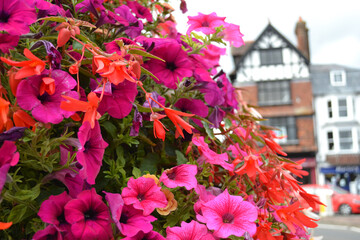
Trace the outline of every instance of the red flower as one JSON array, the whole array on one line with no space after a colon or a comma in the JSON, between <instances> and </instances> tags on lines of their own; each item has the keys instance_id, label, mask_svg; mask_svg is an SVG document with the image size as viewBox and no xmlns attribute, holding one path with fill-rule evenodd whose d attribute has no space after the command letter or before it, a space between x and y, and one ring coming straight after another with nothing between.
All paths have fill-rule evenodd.
<instances>
[{"instance_id":1,"label":"red flower","mask_svg":"<svg viewBox=\"0 0 360 240\"><path fill-rule=\"evenodd\" d=\"M234 172L240 175L246 173L251 179L255 179L258 172L259 174L260 180L264 183L268 182L267 178L266 177L263 173L259 166L259 157L254 155L249 155L245 157L244 158L244 165L239 169Z\"/></svg>"}]
</instances>

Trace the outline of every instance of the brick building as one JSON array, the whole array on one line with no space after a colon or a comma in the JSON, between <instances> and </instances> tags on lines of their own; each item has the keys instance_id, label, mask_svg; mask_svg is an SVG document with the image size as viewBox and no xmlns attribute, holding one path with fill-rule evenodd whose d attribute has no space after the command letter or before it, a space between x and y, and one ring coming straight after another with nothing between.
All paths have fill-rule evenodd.
<instances>
[{"instance_id":1,"label":"brick building","mask_svg":"<svg viewBox=\"0 0 360 240\"><path fill-rule=\"evenodd\" d=\"M268 120L262 123L278 128L277 134L285 137L279 141L279 142L291 160L297 161L303 158L308 160L302 165L310 174L302 180L305 183L315 183L316 163L315 157L317 149L314 134L314 113L312 97L312 90L310 78L310 56L308 38L308 30L304 21L300 18L296 25L295 32L299 46L296 47L290 42L276 29L269 23L255 41L246 42L244 46L231 49L235 65L235 69L230 77L234 86L242 91L243 98L248 104L258 106L257 109L262 116Z\"/></svg>"}]
</instances>

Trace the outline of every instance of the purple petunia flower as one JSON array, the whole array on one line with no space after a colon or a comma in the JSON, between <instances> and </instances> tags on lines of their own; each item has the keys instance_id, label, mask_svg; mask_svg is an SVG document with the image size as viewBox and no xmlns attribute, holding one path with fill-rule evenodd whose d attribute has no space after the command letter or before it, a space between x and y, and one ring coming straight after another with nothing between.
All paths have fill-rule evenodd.
<instances>
[{"instance_id":1,"label":"purple petunia flower","mask_svg":"<svg viewBox=\"0 0 360 240\"><path fill-rule=\"evenodd\" d=\"M6 176L10 167L14 166L18 163L19 159L19 153L15 151L17 150L16 146L14 142L8 141L4 141L4 142L0 148L0 194L2 190L6 180Z\"/></svg>"},{"instance_id":2,"label":"purple petunia flower","mask_svg":"<svg viewBox=\"0 0 360 240\"><path fill-rule=\"evenodd\" d=\"M102 160L105 150L108 145L103 139L102 137L99 123L96 121L93 129L91 129L90 123L86 121L80 128L78 134L78 138L81 146L78 150L76 158L83 168L79 172L81 178L85 180L90 184L95 184L96 177L100 170L102 164Z\"/></svg>"},{"instance_id":3,"label":"purple petunia flower","mask_svg":"<svg viewBox=\"0 0 360 240\"><path fill-rule=\"evenodd\" d=\"M44 40L39 40L32 46L30 50L36 49L42 45L44 46L50 61L53 69L60 69L61 67L61 63L62 57L60 52L55 48L51 42Z\"/></svg>"},{"instance_id":4,"label":"purple petunia flower","mask_svg":"<svg viewBox=\"0 0 360 240\"><path fill-rule=\"evenodd\" d=\"M138 93L136 83L128 81L124 81L117 85L111 84L111 95L108 94L104 95L102 100L99 105L98 110L99 114L103 114L106 112L108 112L110 116L115 117L113 118L121 119L127 116L131 112L135 98Z\"/></svg>"},{"instance_id":5,"label":"purple petunia flower","mask_svg":"<svg viewBox=\"0 0 360 240\"><path fill-rule=\"evenodd\" d=\"M113 11L117 14L122 18L127 20L126 21L130 24L127 26L125 26L125 30L124 32L131 38L135 38L141 34L141 30L143 29L143 23L135 17L132 14L129 7L125 5L122 5L117 8Z\"/></svg>"},{"instance_id":6,"label":"purple petunia flower","mask_svg":"<svg viewBox=\"0 0 360 240\"><path fill-rule=\"evenodd\" d=\"M36 13L35 8L31 8L28 4L26 0L0 0L0 31L5 31L12 35L21 35L29 32L29 26L36 21L37 17Z\"/></svg>"},{"instance_id":7,"label":"purple petunia flower","mask_svg":"<svg viewBox=\"0 0 360 240\"><path fill-rule=\"evenodd\" d=\"M152 22L153 20L152 15L148 9L140 4L136 1L127 1L127 4L128 6L136 16L138 18L146 19L148 22Z\"/></svg>"},{"instance_id":8,"label":"purple petunia flower","mask_svg":"<svg viewBox=\"0 0 360 240\"><path fill-rule=\"evenodd\" d=\"M191 190L197 186L197 180L195 176L196 176L198 170L196 165L184 164L177 166L170 169L165 170L162 174L159 180L159 181L164 183L164 185L170 188L176 188L174 187L184 186L187 190Z\"/></svg>"},{"instance_id":9,"label":"purple petunia flower","mask_svg":"<svg viewBox=\"0 0 360 240\"><path fill-rule=\"evenodd\" d=\"M137 105L134 105L135 109L134 114L133 123L131 127L129 135L132 136L138 136L139 132L141 126L143 126L142 121L143 123L143 118L141 113L138 110L136 106Z\"/></svg>"},{"instance_id":10,"label":"purple petunia flower","mask_svg":"<svg viewBox=\"0 0 360 240\"><path fill-rule=\"evenodd\" d=\"M215 106L213 112L210 114L209 119L210 122L213 123L213 124L215 128L219 128L221 121L222 121L226 114L222 109L217 106Z\"/></svg>"},{"instance_id":11,"label":"purple petunia flower","mask_svg":"<svg viewBox=\"0 0 360 240\"><path fill-rule=\"evenodd\" d=\"M102 200L101 196L97 194L94 188L90 190L86 190L80 193L77 198L70 201L65 205L65 218L67 222L71 224L71 231L76 239L88 239L107 240L112 238L111 218L108 207L106 205Z\"/></svg>"},{"instance_id":12,"label":"purple petunia flower","mask_svg":"<svg viewBox=\"0 0 360 240\"><path fill-rule=\"evenodd\" d=\"M17 94L16 94L19 106L25 110L29 110L32 114L35 119L42 122L47 123L52 123L56 124L61 122L65 116L66 119L71 116L74 112L65 111L60 108L61 101L63 100L62 95L65 95L76 99L80 98L79 97L76 91L71 91L77 84L75 80L68 73L61 70L54 70L51 72L51 76L55 81L55 92L50 96L46 91L40 96L40 87L43 81L42 78L47 76L48 78L49 72L48 70L44 70L42 75L38 75L30 77L25 80L20 82L17 89Z\"/></svg>"},{"instance_id":13,"label":"purple petunia flower","mask_svg":"<svg viewBox=\"0 0 360 240\"><path fill-rule=\"evenodd\" d=\"M190 112L198 116L203 117L207 117L208 113L208 108L203 101L202 101L198 99L193 99L181 98L176 102L174 106L178 108L183 112L189 111ZM192 119L198 126L203 127L203 125L199 119L192 118Z\"/></svg>"},{"instance_id":14,"label":"purple petunia flower","mask_svg":"<svg viewBox=\"0 0 360 240\"><path fill-rule=\"evenodd\" d=\"M184 240L182 239L191 240L216 240L208 230L206 226L197 222L193 220L189 223L184 222L184 220L181 224L181 227L168 227L166 230L167 236L166 240Z\"/></svg>"},{"instance_id":15,"label":"purple petunia flower","mask_svg":"<svg viewBox=\"0 0 360 240\"><path fill-rule=\"evenodd\" d=\"M10 48L11 49L13 49L18 45L19 37L20 36L16 35L4 34L0 33L0 51L4 53L9 53Z\"/></svg>"},{"instance_id":16,"label":"purple petunia flower","mask_svg":"<svg viewBox=\"0 0 360 240\"><path fill-rule=\"evenodd\" d=\"M13 127L7 131L1 133L0 136L0 145L6 140L11 141L15 141L21 138L24 134L24 131L28 128L24 127Z\"/></svg>"},{"instance_id":17,"label":"purple petunia flower","mask_svg":"<svg viewBox=\"0 0 360 240\"><path fill-rule=\"evenodd\" d=\"M193 72L193 66L191 62L188 57L187 53L182 49L181 45L176 40L166 39L164 43L153 49L150 53L166 61L165 62L155 59L151 59L144 64L144 67L155 75L159 80L153 79L157 82L163 84L167 87L174 89L177 87L177 83L183 80L184 77L188 77L192 76ZM170 52L169 49L173 49Z\"/></svg>"},{"instance_id":18,"label":"purple petunia flower","mask_svg":"<svg viewBox=\"0 0 360 240\"><path fill-rule=\"evenodd\" d=\"M160 190L161 188L155 184L154 179L142 177L135 179L131 177L128 182L128 186L123 189L122 194L123 199L126 205L132 204L135 209L139 209L144 210L144 215L146 216L152 213L155 208L165 208L167 205L167 200L165 194Z\"/></svg>"},{"instance_id":19,"label":"purple petunia flower","mask_svg":"<svg viewBox=\"0 0 360 240\"><path fill-rule=\"evenodd\" d=\"M69 223L65 221L64 209L65 205L72 199L66 192L64 192L58 195L51 195L48 200L43 201L40 207L38 214L42 221L46 223L53 224L60 231L67 231L70 227Z\"/></svg>"},{"instance_id":20,"label":"purple petunia flower","mask_svg":"<svg viewBox=\"0 0 360 240\"><path fill-rule=\"evenodd\" d=\"M111 212L113 221L117 227L123 235L128 237L132 237L138 234L139 232L148 233L153 229L152 222L158 219L150 215L144 216L142 210L135 209L132 205L124 205L124 202L120 194L113 193L109 193L105 192L107 201Z\"/></svg>"}]
</instances>

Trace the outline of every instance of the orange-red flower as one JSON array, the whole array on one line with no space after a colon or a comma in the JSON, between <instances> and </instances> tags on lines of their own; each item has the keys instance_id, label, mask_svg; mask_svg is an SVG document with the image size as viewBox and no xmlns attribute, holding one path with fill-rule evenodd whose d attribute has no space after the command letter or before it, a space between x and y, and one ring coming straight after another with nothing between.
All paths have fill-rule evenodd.
<instances>
[{"instance_id":1,"label":"orange-red flower","mask_svg":"<svg viewBox=\"0 0 360 240\"><path fill-rule=\"evenodd\" d=\"M4 230L9 228L12 224L12 222L0 222L0 230Z\"/></svg>"},{"instance_id":2,"label":"orange-red flower","mask_svg":"<svg viewBox=\"0 0 360 240\"><path fill-rule=\"evenodd\" d=\"M300 202L298 201L286 207L276 210L276 214L280 221L282 221L289 229L292 233L295 233L296 231L294 224L305 230L304 226L311 228L313 228L317 227L317 223L313 222L317 220L308 217L303 213L300 211L304 208L300 208Z\"/></svg>"},{"instance_id":3,"label":"orange-red flower","mask_svg":"<svg viewBox=\"0 0 360 240\"><path fill-rule=\"evenodd\" d=\"M41 83L39 91L40 95L43 95L46 91L49 95L53 95L55 91L55 80L52 78L48 77L44 77L43 79L42 77L42 83Z\"/></svg>"},{"instance_id":4,"label":"orange-red flower","mask_svg":"<svg viewBox=\"0 0 360 240\"><path fill-rule=\"evenodd\" d=\"M0 97L0 132L6 125L6 121L7 123L8 117L9 107L10 103L4 99Z\"/></svg>"},{"instance_id":5,"label":"orange-red flower","mask_svg":"<svg viewBox=\"0 0 360 240\"><path fill-rule=\"evenodd\" d=\"M106 77L112 83L116 85L117 85L125 80L125 79L131 82L135 82L135 80L130 76L126 67L127 63L125 61L117 60L119 61L110 62L108 71L100 74L101 76Z\"/></svg>"},{"instance_id":6,"label":"orange-red flower","mask_svg":"<svg viewBox=\"0 0 360 240\"><path fill-rule=\"evenodd\" d=\"M54 30L59 31L57 42L58 47L61 47L67 43L71 36L75 37L76 34L80 34L80 30L79 28L72 19L69 19L69 22L63 22Z\"/></svg>"},{"instance_id":7,"label":"orange-red flower","mask_svg":"<svg viewBox=\"0 0 360 240\"><path fill-rule=\"evenodd\" d=\"M180 116L192 117L195 114L190 114L179 111L174 110L169 108L164 108L165 113L168 117L174 124L176 128L177 133L181 135L184 139L184 135L182 129L184 129L190 134L192 133L192 129L195 128L188 123L183 120Z\"/></svg>"},{"instance_id":8,"label":"orange-red flower","mask_svg":"<svg viewBox=\"0 0 360 240\"><path fill-rule=\"evenodd\" d=\"M159 138L163 140L163 141L165 140L165 136L166 132L165 130L168 130L160 121L159 119L163 118L166 116L161 114L155 113L153 113L152 115L151 113L150 120L155 122L154 123L153 129L155 138Z\"/></svg>"},{"instance_id":9,"label":"orange-red flower","mask_svg":"<svg viewBox=\"0 0 360 240\"><path fill-rule=\"evenodd\" d=\"M46 63L37 57L33 54L32 54L30 50L25 48L24 51L24 55L31 60L19 62L0 57L1 61L2 61L9 65L18 67L22 67L15 75L15 79L22 79L31 76L36 75L40 75L43 70L45 69Z\"/></svg>"},{"instance_id":10,"label":"orange-red flower","mask_svg":"<svg viewBox=\"0 0 360 240\"><path fill-rule=\"evenodd\" d=\"M34 130L36 122L29 114L24 111L20 109L13 113L13 119L15 126L20 127L25 127L29 128L32 127L33 129Z\"/></svg>"},{"instance_id":11,"label":"orange-red flower","mask_svg":"<svg viewBox=\"0 0 360 240\"><path fill-rule=\"evenodd\" d=\"M97 111L100 99L98 98L94 92L90 92L87 97L88 101L88 102L83 101L72 98L68 96L61 96L67 100L68 101L62 101L60 106L62 110L71 111L78 111L85 112L85 116L84 117L83 122L88 121L92 127L90 128L94 128L96 119L100 118L100 114Z\"/></svg>"},{"instance_id":12,"label":"orange-red flower","mask_svg":"<svg viewBox=\"0 0 360 240\"><path fill-rule=\"evenodd\" d=\"M255 179L257 174L258 173L259 173L259 177L262 182L264 183L268 182L268 181L266 177L263 173L259 166L259 156L253 155L249 155L245 157L244 158L244 164L242 167L235 171L235 173L240 174L242 174L246 173L251 179Z\"/></svg>"}]
</instances>

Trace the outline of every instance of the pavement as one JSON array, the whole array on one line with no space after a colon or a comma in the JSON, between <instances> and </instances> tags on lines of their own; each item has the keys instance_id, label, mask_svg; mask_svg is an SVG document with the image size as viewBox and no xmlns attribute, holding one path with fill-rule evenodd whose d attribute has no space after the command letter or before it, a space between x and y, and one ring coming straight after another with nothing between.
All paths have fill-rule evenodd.
<instances>
[{"instance_id":1,"label":"pavement","mask_svg":"<svg viewBox=\"0 0 360 240\"><path fill-rule=\"evenodd\" d=\"M327 225L337 225L350 227L359 228L360 231L360 214L351 214L353 215L345 216L341 215L327 216L320 217L320 220L316 223L320 224Z\"/></svg>"}]
</instances>

